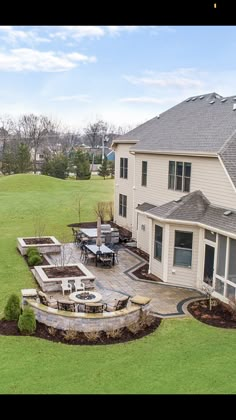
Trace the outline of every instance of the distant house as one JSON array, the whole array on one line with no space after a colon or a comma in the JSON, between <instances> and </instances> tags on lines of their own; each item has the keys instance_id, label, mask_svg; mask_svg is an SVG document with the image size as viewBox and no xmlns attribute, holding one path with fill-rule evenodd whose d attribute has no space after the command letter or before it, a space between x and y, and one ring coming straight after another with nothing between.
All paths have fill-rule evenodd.
<instances>
[{"instance_id":1,"label":"distant house","mask_svg":"<svg viewBox=\"0 0 236 420\"><path fill-rule=\"evenodd\" d=\"M115 151L113 150L109 152L106 156L108 161L115 161Z\"/></svg>"},{"instance_id":2,"label":"distant house","mask_svg":"<svg viewBox=\"0 0 236 420\"><path fill-rule=\"evenodd\" d=\"M189 98L113 141L115 153L115 222L131 231L133 238L137 240L137 246L149 254L149 272L159 277L163 282L178 286L202 289L203 285L210 285L214 290L214 295L223 300L236 302L236 97L223 97L215 93L210 93Z\"/></svg>"}]
</instances>

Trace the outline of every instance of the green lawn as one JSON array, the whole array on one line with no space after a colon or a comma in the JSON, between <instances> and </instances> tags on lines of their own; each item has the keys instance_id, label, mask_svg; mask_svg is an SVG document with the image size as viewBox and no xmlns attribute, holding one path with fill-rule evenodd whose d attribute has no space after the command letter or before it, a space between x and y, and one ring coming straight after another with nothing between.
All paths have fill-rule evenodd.
<instances>
[{"instance_id":1,"label":"green lawn","mask_svg":"<svg viewBox=\"0 0 236 420\"><path fill-rule=\"evenodd\" d=\"M103 346L73 346L54 343L32 337L0 337L0 394L31 393L35 394L62 393L90 394L117 393L131 394L142 393L227 393L236 393L236 331L219 329L202 324L192 319L164 320L156 332L142 339L124 344ZM96 220L92 209L96 201L112 200L114 181L96 178L88 181L63 181L41 176L16 175L0 178L0 221L1 225L0 246L0 311L2 311L7 298L12 291L20 292L20 288L33 287L34 281L24 261L16 251L16 236L34 235L34 218L39 209L44 216L46 227L45 234L54 234L58 239L71 238L71 230L65 226L78 220L74 203L78 192L84 192L82 220Z\"/></svg>"}]
</instances>

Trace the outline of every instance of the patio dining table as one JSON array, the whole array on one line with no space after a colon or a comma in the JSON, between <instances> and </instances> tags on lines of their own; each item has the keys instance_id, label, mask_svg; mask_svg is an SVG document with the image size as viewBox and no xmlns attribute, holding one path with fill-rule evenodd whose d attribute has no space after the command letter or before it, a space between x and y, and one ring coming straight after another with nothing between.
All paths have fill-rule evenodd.
<instances>
[{"instance_id":1,"label":"patio dining table","mask_svg":"<svg viewBox=\"0 0 236 420\"><path fill-rule=\"evenodd\" d=\"M115 261L115 255L114 251L105 245L103 243L99 248L97 245L93 244L89 245L90 244L86 244L85 247L91 252L95 255L96 255L96 267L97 265L97 252L100 251L102 256L102 254L111 254L112 256L112 265L114 265Z\"/></svg>"}]
</instances>

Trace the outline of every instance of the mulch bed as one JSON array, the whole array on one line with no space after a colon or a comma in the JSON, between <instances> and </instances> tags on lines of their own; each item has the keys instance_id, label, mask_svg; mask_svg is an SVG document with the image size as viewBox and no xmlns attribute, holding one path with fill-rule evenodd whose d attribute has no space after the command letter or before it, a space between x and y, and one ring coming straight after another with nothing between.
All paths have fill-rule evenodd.
<instances>
[{"instance_id":1,"label":"mulch bed","mask_svg":"<svg viewBox=\"0 0 236 420\"><path fill-rule=\"evenodd\" d=\"M187 309L193 317L202 322L216 327L227 328L236 328L236 312L228 305L214 298L212 301L212 310L209 309L209 299L204 299L196 301L189 304Z\"/></svg>"},{"instance_id":2,"label":"mulch bed","mask_svg":"<svg viewBox=\"0 0 236 420\"><path fill-rule=\"evenodd\" d=\"M23 238L24 241L26 245L39 245L54 244L54 241L52 239L48 238L35 238L27 239Z\"/></svg>"},{"instance_id":3,"label":"mulch bed","mask_svg":"<svg viewBox=\"0 0 236 420\"><path fill-rule=\"evenodd\" d=\"M136 270L132 272L137 278L141 279L152 280L158 282L164 282L161 279L154 275L150 273L148 273L149 266L150 265L146 264L140 267Z\"/></svg>"},{"instance_id":4,"label":"mulch bed","mask_svg":"<svg viewBox=\"0 0 236 420\"><path fill-rule=\"evenodd\" d=\"M82 332L77 334L77 338L73 339L65 339L65 332L61 330L56 330L36 321L36 333L30 336L35 337L46 339L54 342L58 342L66 344L79 345L104 345L111 344L122 343L141 338L155 331L161 323L161 319L154 317L153 320L153 324L140 331L136 334L130 332L126 327L122 329L122 333L121 336L116 338L108 337L105 332L102 332L100 336L92 341L87 338ZM0 320L0 335L9 336L19 336L21 335L18 329L16 321L12 321Z\"/></svg>"},{"instance_id":5,"label":"mulch bed","mask_svg":"<svg viewBox=\"0 0 236 420\"><path fill-rule=\"evenodd\" d=\"M59 277L57 278L66 277L71 277L75 276L76 277L85 275L85 273L76 266L67 266L61 267L63 266L59 266L57 267L53 267L43 268L43 270L47 276L48 278L52 278Z\"/></svg>"},{"instance_id":6,"label":"mulch bed","mask_svg":"<svg viewBox=\"0 0 236 420\"><path fill-rule=\"evenodd\" d=\"M124 244L125 247L129 249L129 250L133 252L148 262L149 262L149 255L144 251L136 247L130 246L126 244Z\"/></svg>"}]
</instances>

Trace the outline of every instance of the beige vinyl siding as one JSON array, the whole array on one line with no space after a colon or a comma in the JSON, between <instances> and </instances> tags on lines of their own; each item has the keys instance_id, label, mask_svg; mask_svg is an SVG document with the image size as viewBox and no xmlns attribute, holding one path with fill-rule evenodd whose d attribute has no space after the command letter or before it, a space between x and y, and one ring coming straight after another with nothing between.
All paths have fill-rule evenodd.
<instances>
[{"instance_id":1,"label":"beige vinyl siding","mask_svg":"<svg viewBox=\"0 0 236 420\"><path fill-rule=\"evenodd\" d=\"M152 230L152 251L150 256L151 260L151 273L155 275L161 279L162 281L163 277L163 263L166 257L164 254L164 224L162 224L157 221L154 221L153 219ZM161 263L158 259L154 258L154 248L155 228L155 224L159 225L159 226L163 227L163 233L162 252L162 258Z\"/></svg>"},{"instance_id":2,"label":"beige vinyl siding","mask_svg":"<svg viewBox=\"0 0 236 420\"><path fill-rule=\"evenodd\" d=\"M175 224L170 224L169 248L168 263L168 282L179 285L184 286L193 287L193 288L197 287L198 254L199 240L199 228L182 225ZM191 268L176 266L174 266L174 254L175 234L175 230L187 232L193 232L192 253L192 264ZM175 273L172 272L174 269Z\"/></svg>"},{"instance_id":3,"label":"beige vinyl siding","mask_svg":"<svg viewBox=\"0 0 236 420\"><path fill-rule=\"evenodd\" d=\"M115 195L114 218L115 222L119 225L129 230L132 230L133 220L133 216L134 212L133 210L134 206L133 199L133 183L134 161L134 155L129 154L130 144L118 144L115 151ZM119 215L119 194L127 195L127 217L123 217ZM128 179L120 178L120 158L128 158Z\"/></svg>"},{"instance_id":4,"label":"beige vinyl siding","mask_svg":"<svg viewBox=\"0 0 236 420\"><path fill-rule=\"evenodd\" d=\"M136 227L137 233L137 247L146 252L149 253L149 220L146 216L139 213L138 212L136 218L137 216L138 222ZM144 229L141 227L144 226Z\"/></svg>"},{"instance_id":5,"label":"beige vinyl siding","mask_svg":"<svg viewBox=\"0 0 236 420\"><path fill-rule=\"evenodd\" d=\"M181 192L168 189L168 172L170 160L184 162L189 162L192 164L191 171L190 192L200 190L204 193L211 203L223 207L236 209L236 193L233 188L218 158L192 157L169 155L163 155L135 154L135 179L134 202L135 208L138 203L148 202L155 205L161 205L184 195L188 193ZM147 186L145 187L141 186L142 160L148 161Z\"/></svg>"}]
</instances>

